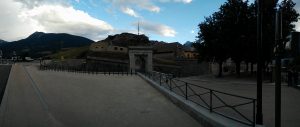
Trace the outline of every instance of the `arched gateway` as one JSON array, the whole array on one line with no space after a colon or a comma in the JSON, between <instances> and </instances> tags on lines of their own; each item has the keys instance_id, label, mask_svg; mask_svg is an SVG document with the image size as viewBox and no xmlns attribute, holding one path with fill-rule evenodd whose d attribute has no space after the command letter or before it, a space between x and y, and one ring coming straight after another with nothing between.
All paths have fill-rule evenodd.
<instances>
[{"instance_id":1,"label":"arched gateway","mask_svg":"<svg viewBox=\"0 0 300 127\"><path fill-rule=\"evenodd\" d=\"M148 46L129 46L129 55L130 71L132 70L133 74L134 73L138 71L139 72L152 72L153 68L153 62L152 58L153 54L152 47Z\"/></svg>"}]
</instances>

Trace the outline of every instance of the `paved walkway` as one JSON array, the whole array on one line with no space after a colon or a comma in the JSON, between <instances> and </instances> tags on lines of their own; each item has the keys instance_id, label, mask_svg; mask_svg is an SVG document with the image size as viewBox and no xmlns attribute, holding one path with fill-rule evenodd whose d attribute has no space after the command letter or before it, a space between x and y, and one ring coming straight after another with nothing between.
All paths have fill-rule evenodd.
<instances>
[{"instance_id":1,"label":"paved walkway","mask_svg":"<svg viewBox=\"0 0 300 127\"><path fill-rule=\"evenodd\" d=\"M182 80L195 84L209 88L225 92L243 96L248 97L256 98L256 83L255 81L239 79L227 78L216 78L209 76L196 76L194 77L182 78ZM290 87L286 86L288 85L283 85L282 88L282 127L300 127L300 90ZM275 92L274 83L264 83L263 88L263 107L264 123L266 127L273 127L275 123L275 105L274 107L275 101Z\"/></svg>"},{"instance_id":2,"label":"paved walkway","mask_svg":"<svg viewBox=\"0 0 300 127\"><path fill-rule=\"evenodd\" d=\"M3 127L201 127L201 125L186 113L172 103L160 93L148 84L138 76L97 75L85 74L80 74L64 72L40 71L33 66L24 66L21 64L17 64L12 67L11 73L0 110L0 126Z\"/></svg>"}]
</instances>

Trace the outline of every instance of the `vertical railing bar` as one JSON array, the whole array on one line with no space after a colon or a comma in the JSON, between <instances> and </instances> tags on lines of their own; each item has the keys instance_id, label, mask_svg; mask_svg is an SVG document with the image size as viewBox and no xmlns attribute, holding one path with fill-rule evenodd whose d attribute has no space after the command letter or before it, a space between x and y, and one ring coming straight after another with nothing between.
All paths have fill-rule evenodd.
<instances>
[{"instance_id":1,"label":"vertical railing bar","mask_svg":"<svg viewBox=\"0 0 300 127\"><path fill-rule=\"evenodd\" d=\"M255 112L256 110L255 99L253 99L253 117L252 126L255 127Z\"/></svg>"},{"instance_id":2,"label":"vertical railing bar","mask_svg":"<svg viewBox=\"0 0 300 127\"><path fill-rule=\"evenodd\" d=\"M211 113L212 111L213 107L213 103L212 100L213 102L212 97L212 90L210 88L210 104L209 107Z\"/></svg>"},{"instance_id":3,"label":"vertical railing bar","mask_svg":"<svg viewBox=\"0 0 300 127\"><path fill-rule=\"evenodd\" d=\"M169 83L170 91L172 91L172 87L171 78L168 78L167 80Z\"/></svg>"},{"instance_id":4,"label":"vertical railing bar","mask_svg":"<svg viewBox=\"0 0 300 127\"><path fill-rule=\"evenodd\" d=\"M185 97L187 101L188 99L188 91L187 86L188 88L188 84L189 83L185 82Z\"/></svg>"},{"instance_id":5,"label":"vertical railing bar","mask_svg":"<svg viewBox=\"0 0 300 127\"><path fill-rule=\"evenodd\" d=\"M161 82L162 74L158 74L160 75L160 81L159 79L160 83L160 87L161 86Z\"/></svg>"}]
</instances>

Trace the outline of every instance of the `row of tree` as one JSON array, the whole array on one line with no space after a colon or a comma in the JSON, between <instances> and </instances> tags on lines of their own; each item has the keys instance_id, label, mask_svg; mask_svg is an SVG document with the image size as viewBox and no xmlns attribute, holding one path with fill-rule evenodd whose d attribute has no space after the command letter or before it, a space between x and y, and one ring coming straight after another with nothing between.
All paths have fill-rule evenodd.
<instances>
[{"instance_id":1,"label":"row of tree","mask_svg":"<svg viewBox=\"0 0 300 127\"><path fill-rule=\"evenodd\" d=\"M229 0L219 7L219 11L214 13L210 16L205 18L205 21L201 22L199 25L198 41L194 45L198 50L201 55L201 60L212 61L219 63L219 76L222 76L222 63L229 58L235 62L236 66L236 70L238 77L240 74L240 65L243 60L246 64L251 63L252 67L257 61L257 42L257 3L251 3L246 0ZM261 12L263 15L263 53L264 67L268 66L274 56L273 55L273 51L275 43L275 23L276 5L282 10L283 19L283 36L286 40L289 34L294 31L295 25L292 23L298 21L299 13L294 9L295 3L291 0L283 0L278 6L276 0L273 2L263 0L263 11Z\"/></svg>"}]
</instances>

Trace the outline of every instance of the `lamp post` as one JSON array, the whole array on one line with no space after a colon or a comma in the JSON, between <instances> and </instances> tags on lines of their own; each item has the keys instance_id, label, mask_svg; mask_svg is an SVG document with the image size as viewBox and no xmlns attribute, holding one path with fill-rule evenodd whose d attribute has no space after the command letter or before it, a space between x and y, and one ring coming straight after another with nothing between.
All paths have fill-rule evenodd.
<instances>
[{"instance_id":1,"label":"lamp post","mask_svg":"<svg viewBox=\"0 0 300 127\"><path fill-rule=\"evenodd\" d=\"M276 75L275 84L275 127L281 127L281 56L283 50L282 33L282 13L280 8L278 9L276 9L276 16L275 33L275 50L276 60L275 71Z\"/></svg>"},{"instance_id":2,"label":"lamp post","mask_svg":"<svg viewBox=\"0 0 300 127\"><path fill-rule=\"evenodd\" d=\"M257 56L258 60L257 61L257 103L256 120L256 124L261 125L263 125L263 121L262 104L262 78L263 74L262 67L263 62L262 53L262 18L263 16L261 12L262 10L262 0L256 0L257 4Z\"/></svg>"}]
</instances>

